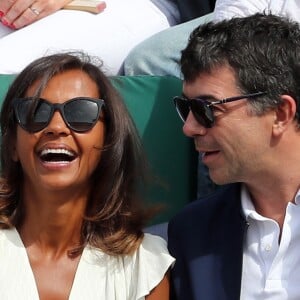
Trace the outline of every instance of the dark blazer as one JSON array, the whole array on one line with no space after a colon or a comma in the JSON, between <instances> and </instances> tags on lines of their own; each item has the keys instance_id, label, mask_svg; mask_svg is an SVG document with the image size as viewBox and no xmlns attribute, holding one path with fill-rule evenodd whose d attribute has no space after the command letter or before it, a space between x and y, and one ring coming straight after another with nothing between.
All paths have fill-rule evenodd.
<instances>
[{"instance_id":1,"label":"dark blazer","mask_svg":"<svg viewBox=\"0 0 300 300\"><path fill-rule=\"evenodd\" d=\"M247 224L241 210L240 191L240 184L231 184L208 197L191 203L174 218L170 221L168 231L168 239L169 251L176 259L175 265L171 272L172 288L172 295L171 299L184 300L238 300L240 296L243 249L243 242L247 226Z\"/></svg>"}]
</instances>

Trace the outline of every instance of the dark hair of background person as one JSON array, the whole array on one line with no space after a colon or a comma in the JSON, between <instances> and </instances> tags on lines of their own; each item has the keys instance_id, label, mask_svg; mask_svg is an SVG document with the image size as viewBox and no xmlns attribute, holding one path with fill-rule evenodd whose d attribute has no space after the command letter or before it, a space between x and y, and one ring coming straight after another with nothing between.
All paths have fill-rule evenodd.
<instances>
[{"instance_id":1,"label":"dark hair of background person","mask_svg":"<svg viewBox=\"0 0 300 300\"><path fill-rule=\"evenodd\" d=\"M208 73L213 69L222 66L230 66L235 73L237 85L242 93L266 92L265 96L250 99L251 106L256 114L262 114L269 109L277 107L281 102L280 95L285 94L292 96L297 102L297 112L296 117L299 125L300 75L300 30L299 23L274 15L267 15L263 13L259 13L248 17L226 20L216 23L211 22L201 25L194 30L190 36L187 47L182 51L182 55L180 63L183 76L185 81L190 82L196 79L199 74L204 73Z\"/></svg>"},{"instance_id":2,"label":"dark hair of background person","mask_svg":"<svg viewBox=\"0 0 300 300\"><path fill-rule=\"evenodd\" d=\"M143 236L142 229L154 212L141 204L140 190L146 177L147 164L141 147L141 143L135 126L123 102L115 89L100 68L101 64L83 53L63 53L40 58L30 64L18 75L10 87L3 104L1 114L1 130L2 134L1 153L2 175L0 179L0 228L7 228L18 225L22 220L22 171L20 163L12 161L12 156L17 126L12 107L13 99L24 97L27 91L35 82L39 82L35 97L39 96L53 76L69 70L79 69L86 73L97 84L100 96L105 102L104 114L105 130L105 140L103 149L98 149L102 152L100 161L91 177L91 185L92 189L88 201L83 222L81 236L82 244L70 251L70 255L78 255L87 243L102 250L110 255L127 254L132 253L139 245Z\"/></svg>"}]
</instances>

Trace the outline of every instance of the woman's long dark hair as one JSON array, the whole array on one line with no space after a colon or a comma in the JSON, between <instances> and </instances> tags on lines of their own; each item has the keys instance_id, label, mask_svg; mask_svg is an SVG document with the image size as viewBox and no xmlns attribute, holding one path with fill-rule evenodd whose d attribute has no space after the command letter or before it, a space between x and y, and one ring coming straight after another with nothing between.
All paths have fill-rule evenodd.
<instances>
[{"instance_id":1,"label":"woman's long dark hair","mask_svg":"<svg viewBox=\"0 0 300 300\"><path fill-rule=\"evenodd\" d=\"M16 133L17 124L14 117L12 105L13 99L25 96L28 89L33 83L40 82L36 91L36 97L42 92L51 78L57 74L74 69L79 69L86 73L97 84L100 96L105 102L105 140L100 161L91 178L91 193L89 197L82 226L81 239L81 245L69 252L74 255L81 252L84 246L88 244L101 249L105 252L114 255L132 253L138 246L143 236L142 228L151 215L141 205L139 192L145 176L146 165L138 133L128 112L123 102L109 80L101 70L101 64L97 64L88 56L82 53L63 53L43 57L33 62L18 75L10 87L3 103L1 114L1 156L2 172L0 180L0 228L9 228L20 223L22 219L22 196L21 198L23 172L20 163L13 161L12 156Z\"/></svg>"}]
</instances>

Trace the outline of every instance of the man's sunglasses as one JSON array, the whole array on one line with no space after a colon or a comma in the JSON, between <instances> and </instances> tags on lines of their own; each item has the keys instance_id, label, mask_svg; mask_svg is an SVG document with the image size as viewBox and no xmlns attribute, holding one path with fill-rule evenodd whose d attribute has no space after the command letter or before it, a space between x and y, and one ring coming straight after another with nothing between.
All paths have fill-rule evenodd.
<instances>
[{"instance_id":1,"label":"man's sunglasses","mask_svg":"<svg viewBox=\"0 0 300 300\"><path fill-rule=\"evenodd\" d=\"M89 131L96 123L98 121L101 110L104 105L104 100L84 97L78 97L69 100L63 103L57 103L53 104L46 100L41 98L37 99L29 98L19 98L14 100L13 107L18 124L25 130L32 133L40 131L47 127L51 120L55 111L59 111L66 125L72 130L76 132L81 132L81 133Z\"/></svg>"},{"instance_id":2,"label":"man's sunglasses","mask_svg":"<svg viewBox=\"0 0 300 300\"><path fill-rule=\"evenodd\" d=\"M255 93L238 96L227 98L221 100L215 101L210 101L203 99L199 98L195 98L189 99L184 96L176 96L173 100L177 111L182 121L185 122L191 110L196 120L203 126L207 128L211 128L215 123L215 119L213 110L213 106L226 103L244 99L253 98L267 94L264 92L257 92Z\"/></svg>"}]
</instances>

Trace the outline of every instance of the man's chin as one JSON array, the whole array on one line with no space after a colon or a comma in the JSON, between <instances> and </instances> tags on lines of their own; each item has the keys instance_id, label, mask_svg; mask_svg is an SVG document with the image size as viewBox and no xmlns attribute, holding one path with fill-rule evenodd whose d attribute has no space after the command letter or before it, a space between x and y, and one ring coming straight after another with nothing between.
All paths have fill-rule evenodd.
<instances>
[{"instance_id":1,"label":"man's chin","mask_svg":"<svg viewBox=\"0 0 300 300\"><path fill-rule=\"evenodd\" d=\"M217 185L224 185L232 183L236 182L230 178L228 178L230 177L225 175L218 172L214 172L209 170L209 176L212 182Z\"/></svg>"}]
</instances>

